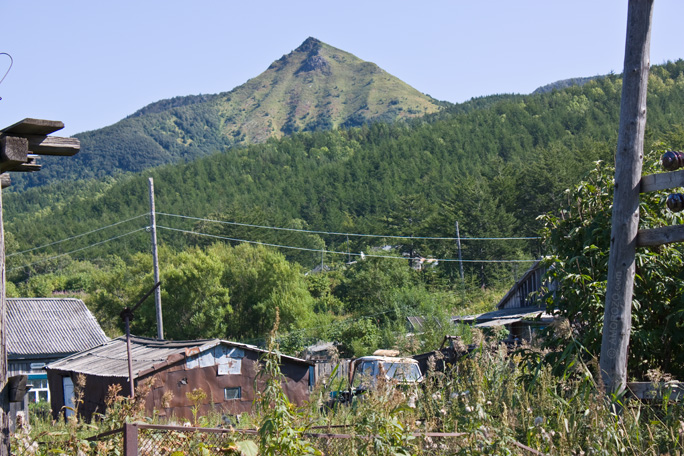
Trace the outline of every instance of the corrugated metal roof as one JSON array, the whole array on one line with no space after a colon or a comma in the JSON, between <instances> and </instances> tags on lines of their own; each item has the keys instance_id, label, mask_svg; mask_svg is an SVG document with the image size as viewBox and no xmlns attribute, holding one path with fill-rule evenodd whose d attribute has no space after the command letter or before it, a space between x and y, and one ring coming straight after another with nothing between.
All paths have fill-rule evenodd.
<instances>
[{"instance_id":1,"label":"corrugated metal roof","mask_svg":"<svg viewBox=\"0 0 684 456\"><path fill-rule=\"evenodd\" d=\"M7 345L8 355L11 359L16 357L75 353L102 344L108 340L101 328L82 300L73 298L7 298Z\"/></svg>"},{"instance_id":2,"label":"corrugated metal roof","mask_svg":"<svg viewBox=\"0 0 684 456\"><path fill-rule=\"evenodd\" d=\"M131 355L133 375L136 379L142 372L155 368L155 365L166 362L172 355L182 355L184 359L189 354L199 353L221 344L263 353L266 351L255 346L217 339L185 341L176 341L160 340L135 336L131 336ZM125 336L121 336L102 345L73 355L48 365L48 369L60 370L98 376L117 377L128 377L128 362ZM282 359L309 364L313 364L301 359L283 355ZM176 362L173 358L170 362Z\"/></svg>"},{"instance_id":3,"label":"corrugated metal roof","mask_svg":"<svg viewBox=\"0 0 684 456\"><path fill-rule=\"evenodd\" d=\"M533 319L539 316L544 321L553 320L553 315L547 313L545 308L534 306L520 308L502 309L486 313L476 315L458 316L450 318L453 323L459 322L468 323L476 322L476 326L494 326L513 323L525 319Z\"/></svg>"}]
</instances>

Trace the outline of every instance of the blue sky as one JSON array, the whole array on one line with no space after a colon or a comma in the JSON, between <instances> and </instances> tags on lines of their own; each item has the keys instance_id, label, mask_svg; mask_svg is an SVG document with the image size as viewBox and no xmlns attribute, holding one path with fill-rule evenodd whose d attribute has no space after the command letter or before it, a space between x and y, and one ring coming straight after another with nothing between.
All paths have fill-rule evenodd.
<instances>
[{"instance_id":1,"label":"blue sky","mask_svg":"<svg viewBox=\"0 0 684 456\"><path fill-rule=\"evenodd\" d=\"M628 0L531 0L425 1L346 0L342 2L315 1L123 0L112 1L74 0L5 0L1 5L0 51L11 54L15 63L0 87L0 129L27 117L64 121L66 128L58 134L65 136L110 125L154 101L177 96L228 91L263 72L271 62L292 51L310 35L375 64L424 93L454 103L496 93L528 93L542 85L562 79L622 71ZM654 64L684 58L681 24L684 19L684 0L655 0L650 61ZM0 78L7 68L10 59L0 54Z\"/></svg>"}]
</instances>

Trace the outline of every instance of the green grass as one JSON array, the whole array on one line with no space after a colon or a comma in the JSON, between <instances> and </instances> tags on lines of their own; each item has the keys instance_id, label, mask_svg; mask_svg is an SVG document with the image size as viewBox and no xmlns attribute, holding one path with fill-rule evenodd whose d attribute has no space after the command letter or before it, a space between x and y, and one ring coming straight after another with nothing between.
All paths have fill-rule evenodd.
<instances>
[{"instance_id":1,"label":"green grass","mask_svg":"<svg viewBox=\"0 0 684 456\"><path fill-rule=\"evenodd\" d=\"M548 454L561 455L594 454L637 454L641 455L680 454L684 451L684 409L681 403L666 399L657 403L648 403L622 398L620 414L614 413L610 402L593 380L589 370L578 369L562 378L554 377L549 367L527 364L531 358L518 354L509 355L506 349L491 342L482 342L482 349L443 372L429 371L423 386L409 391L399 391L391 384L381 385L375 393L367 395L350 406L324 407L331 388L320 386L311 395L311 402L299 409L281 400L279 412L264 407L241 420L241 427L251 427L277 419L274 413L287 414L287 424L298 432L316 425L346 425L344 432L355 436L346 445L358 454L406 455L477 454L530 454L526 447ZM85 435L93 435L117 425L116 420L146 419L138 414L122 416L126 400L121 401L104 421L91 425L74 420L68 423L35 423L30 434L22 436L21 442L50 439L72 445L82 442ZM463 436L444 439L411 436L416 432L460 432ZM208 427L220 425L219 414L212 414L199 421ZM280 439L268 438L270 452L277 451ZM322 446L322 439L309 439L313 447ZM152 416L146 420L160 421Z\"/></svg>"}]
</instances>

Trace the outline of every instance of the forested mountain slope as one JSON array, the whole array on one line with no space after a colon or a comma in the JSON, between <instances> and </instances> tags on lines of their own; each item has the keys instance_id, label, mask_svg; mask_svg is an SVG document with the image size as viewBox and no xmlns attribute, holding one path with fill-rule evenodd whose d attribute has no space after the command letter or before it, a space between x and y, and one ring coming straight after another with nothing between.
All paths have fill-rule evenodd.
<instances>
[{"instance_id":1,"label":"forested mountain slope","mask_svg":"<svg viewBox=\"0 0 684 456\"><path fill-rule=\"evenodd\" d=\"M617 135L621 79L614 75L551 93L480 100L482 108L453 107L420 120L392 125L379 123L350 129L298 133L288 138L225 151L188 163L162 167L148 173L88 184L65 183L8 196L5 207L8 232L14 233L19 249L29 248L147 212L147 175L155 176L158 212L243 222L340 232L376 232L422 236L454 236L454 222L459 220L462 236L519 236L536 234L538 214L561 206L562 190L578 180L596 159L612 161ZM648 140L668 140L672 147L681 147L684 92L684 61L653 67L649 87ZM538 244L507 244L498 246L473 242L464 245L464 256L502 258L516 253L538 256ZM346 248L347 240L336 235L287 235L308 247ZM415 242L421 253L451 257L456 246L446 243ZM204 226L214 234L247 236L246 228ZM283 243L280 233L251 230L252 239ZM147 248L147 238L126 242L131 251ZM290 258L310 263L314 258L290 251ZM197 242L187 237L166 233L177 243ZM105 244L98 252L116 252L114 244ZM111 233L95 234L87 242L108 237ZM350 240L361 247L370 240ZM12 257L16 265L28 258ZM194 225L189 222L182 225L184 230Z\"/></svg>"},{"instance_id":2,"label":"forested mountain slope","mask_svg":"<svg viewBox=\"0 0 684 456\"><path fill-rule=\"evenodd\" d=\"M88 177L100 178L122 172L134 172L169 163L192 160L232 146L263 142L272 137L278 138L300 131L324 130L337 127L358 126L371 121L391 122L435 112L440 109L440 103L421 93L375 65L309 37L300 47L271 64L265 72L228 92L212 95L178 97L153 103L111 126L75 135L81 140L82 151L70 160L45 159L42 172L15 178L16 189L58 180Z\"/></svg>"}]
</instances>

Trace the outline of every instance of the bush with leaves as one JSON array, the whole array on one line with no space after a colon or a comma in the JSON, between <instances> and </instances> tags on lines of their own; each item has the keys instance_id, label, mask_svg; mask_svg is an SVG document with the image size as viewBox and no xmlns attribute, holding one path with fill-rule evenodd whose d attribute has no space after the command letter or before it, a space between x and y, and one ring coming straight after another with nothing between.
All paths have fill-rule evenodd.
<instances>
[{"instance_id":1,"label":"bush with leaves","mask_svg":"<svg viewBox=\"0 0 684 456\"><path fill-rule=\"evenodd\" d=\"M565 369L580 355L585 360L600 353L610 241L614 168L599 162L586 180L567 192L568 207L558 214L548 214L542 217L544 222L543 239L549 256L544 260L544 265L549 268L548 280L552 285L546 290L545 299L549 309L555 309L571 323L571 330L550 339L549 347L568 347L574 343L579 349L572 354L565 352L554 352L555 360ZM629 375L641 379L650 368L657 368L680 377L684 376L684 270L684 247L681 243L649 248L638 248L636 254L636 272L632 305L632 327L628 363ZM680 224L684 221L684 216L670 212L665 206L666 192L652 192L640 196L640 229ZM659 172L657 161L664 150L656 150L645 157L644 174Z\"/></svg>"},{"instance_id":2,"label":"bush with leaves","mask_svg":"<svg viewBox=\"0 0 684 456\"><path fill-rule=\"evenodd\" d=\"M256 381L263 380L263 389L257 392L254 402L257 409L262 415L258 431L259 439L259 454L265 456L282 456L321 455L305 437L304 433L309 430L310 424L306 423L304 415L295 405L290 402L283 390L282 383L284 376L280 370L281 356L276 340L277 329L279 322L279 313L277 308L274 328L270 335L267 353L262 357Z\"/></svg>"}]
</instances>

